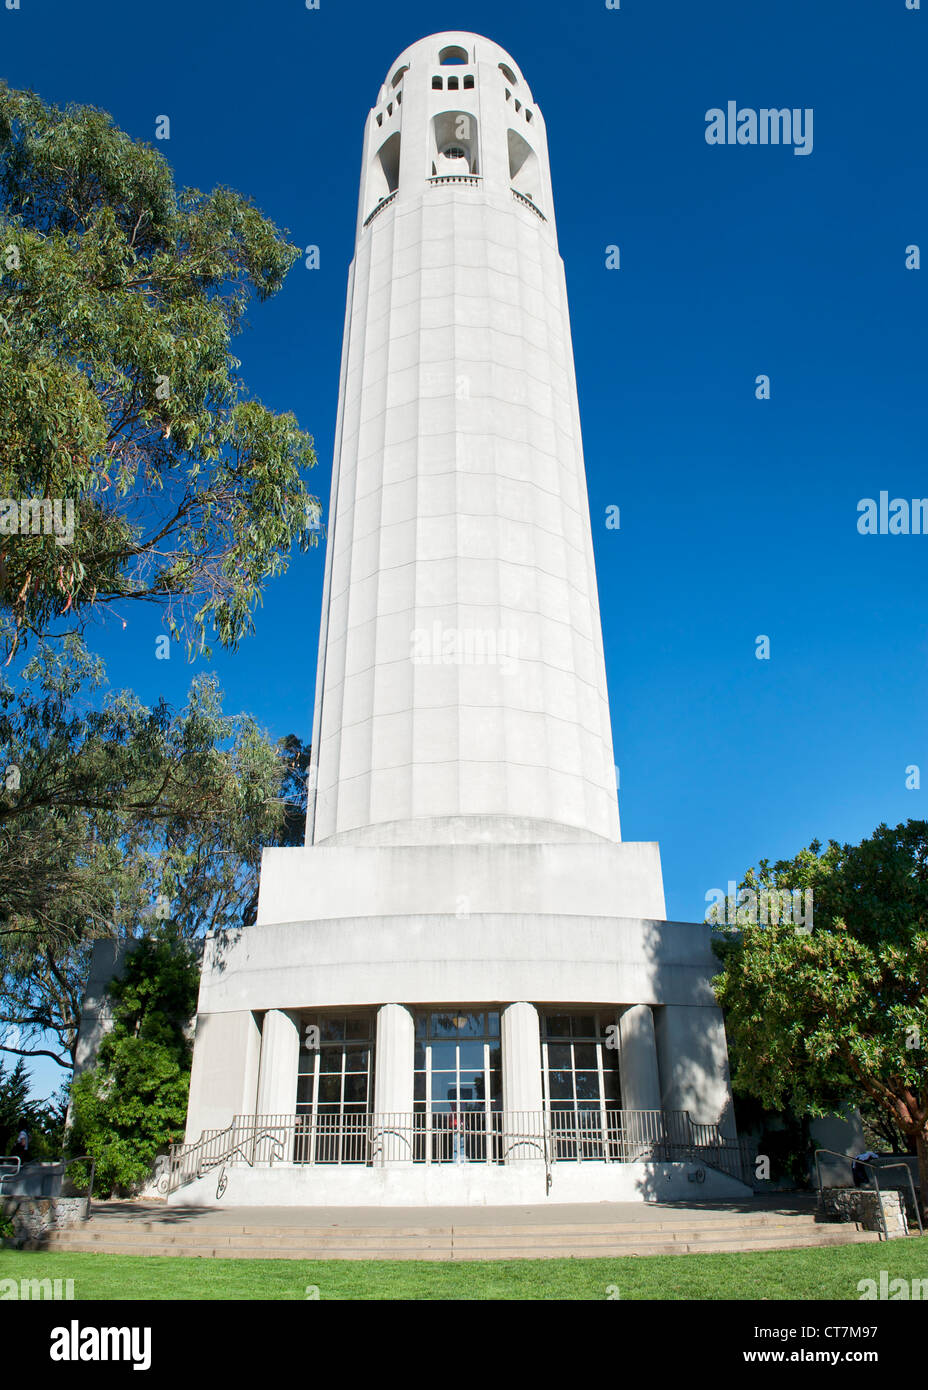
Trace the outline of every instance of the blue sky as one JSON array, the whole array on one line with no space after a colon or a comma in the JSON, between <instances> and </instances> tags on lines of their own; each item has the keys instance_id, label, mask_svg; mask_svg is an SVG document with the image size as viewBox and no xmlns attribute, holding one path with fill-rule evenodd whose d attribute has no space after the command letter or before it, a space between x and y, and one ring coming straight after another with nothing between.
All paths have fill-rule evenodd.
<instances>
[{"instance_id":1,"label":"blue sky","mask_svg":"<svg viewBox=\"0 0 928 1390\"><path fill-rule=\"evenodd\" d=\"M129 134L153 142L156 116L171 116L171 141L158 142L182 186L230 185L252 197L300 246L319 245L321 269L294 268L276 300L253 308L236 348L252 391L272 408L293 410L318 443L315 489L327 505L346 279L352 249L363 121L395 56L414 39L455 27L486 34L514 54L546 118L561 251L566 264L625 839L660 840L670 918L700 920L707 894L764 857L788 856L813 839L857 840L881 823L925 816L926 790L906 789L906 766L919 765L928 785L926 586L928 536L859 536L856 525L859 498L927 496L925 380L926 271L905 270L905 246L928 247L923 101L928 9L908 11L903 0L789 0L769 5L623 0L618 11L599 3L334 3L309 12L301 0L169 0L132 8L116 0L22 0L19 11L0 10L0 75L56 104L79 101L104 107ZM289 574L269 587L252 636L236 654L214 656L229 710L251 710L273 734L310 736L323 550L294 558ZM181 703L193 671L181 656L155 661L158 612L144 608L91 633L113 683ZM742 107L812 107L814 150L706 144L706 111L734 100ZM754 399L757 374L770 375L771 400ZM621 247L621 270L605 269L607 245ZM755 659L757 635L770 636L771 660ZM605 528L608 505L621 507L621 529Z\"/></svg>"}]
</instances>

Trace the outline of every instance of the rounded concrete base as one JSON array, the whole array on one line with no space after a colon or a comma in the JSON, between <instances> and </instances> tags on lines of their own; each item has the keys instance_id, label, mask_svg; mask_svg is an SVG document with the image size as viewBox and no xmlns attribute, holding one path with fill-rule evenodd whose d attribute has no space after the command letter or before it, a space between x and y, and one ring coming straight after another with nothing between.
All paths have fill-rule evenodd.
<instances>
[{"instance_id":1,"label":"rounded concrete base","mask_svg":"<svg viewBox=\"0 0 928 1390\"><path fill-rule=\"evenodd\" d=\"M715 1199L733 1199L753 1196L750 1189L738 1181L697 1163L589 1163L553 1165L550 1193L546 1193L545 1165L534 1161L496 1166L469 1163L432 1165L418 1164L377 1168L327 1165L276 1165L271 1168L225 1167L223 1199L216 1198L221 1166L169 1195L170 1206L411 1206L500 1206L549 1201L559 1203Z\"/></svg>"}]
</instances>

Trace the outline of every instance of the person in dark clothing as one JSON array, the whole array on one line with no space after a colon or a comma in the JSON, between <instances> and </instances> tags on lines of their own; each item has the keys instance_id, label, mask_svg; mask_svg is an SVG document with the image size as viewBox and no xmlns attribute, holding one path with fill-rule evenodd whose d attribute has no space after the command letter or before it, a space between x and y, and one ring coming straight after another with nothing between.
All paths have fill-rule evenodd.
<instances>
[{"instance_id":1,"label":"person in dark clothing","mask_svg":"<svg viewBox=\"0 0 928 1390\"><path fill-rule=\"evenodd\" d=\"M852 1177L856 1188L866 1185L869 1181L869 1169L863 1165L873 1160L878 1159L879 1155L872 1151L864 1151L856 1156L852 1164Z\"/></svg>"}]
</instances>

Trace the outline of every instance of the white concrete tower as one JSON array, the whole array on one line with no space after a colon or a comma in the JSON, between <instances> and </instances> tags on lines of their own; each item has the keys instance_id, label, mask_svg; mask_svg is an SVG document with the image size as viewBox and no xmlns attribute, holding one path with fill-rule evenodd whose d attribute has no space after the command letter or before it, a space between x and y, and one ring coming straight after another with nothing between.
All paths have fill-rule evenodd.
<instances>
[{"instance_id":1,"label":"white concrete tower","mask_svg":"<svg viewBox=\"0 0 928 1390\"><path fill-rule=\"evenodd\" d=\"M314 723L308 844L620 839L614 761L564 271L558 251L544 119L515 61L499 46L472 33L434 34L410 46L392 65L365 126L354 259L349 274Z\"/></svg>"},{"instance_id":2,"label":"white concrete tower","mask_svg":"<svg viewBox=\"0 0 928 1390\"><path fill-rule=\"evenodd\" d=\"M543 118L514 60L489 39L456 32L418 41L394 62L366 123L354 260L349 275L312 744L306 845L265 849L255 925L209 939L204 952L187 1128L195 1172L201 1133L218 1132L208 1157L235 1167L236 1202L434 1204L625 1199L657 1191L690 1197L691 1120L719 1143L732 1124L724 1029L710 981L715 967L707 925L667 922L658 844L620 841L610 721L563 267L558 252ZM172 1200L213 1200L202 1175ZM713 1177L715 1195L744 1193L729 1172Z\"/></svg>"}]
</instances>

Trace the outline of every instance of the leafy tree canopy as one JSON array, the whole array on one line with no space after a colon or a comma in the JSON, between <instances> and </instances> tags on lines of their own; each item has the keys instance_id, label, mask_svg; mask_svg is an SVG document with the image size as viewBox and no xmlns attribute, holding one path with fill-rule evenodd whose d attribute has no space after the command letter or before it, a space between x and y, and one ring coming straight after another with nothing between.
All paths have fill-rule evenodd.
<instances>
[{"instance_id":1,"label":"leafy tree canopy","mask_svg":"<svg viewBox=\"0 0 928 1390\"><path fill-rule=\"evenodd\" d=\"M734 1086L772 1107L791 1104L798 1113L822 1114L834 1108L836 1097L852 1103L870 1100L916 1145L923 1195L928 1191L928 821L909 821L892 828L882 825L859 845L813 844L793 859L762 864L744 877L751 890L813 889L813 920L810 934L790 922L746 922L721 947L724 970L715 983L732 1046Z\"/></svg>"},{"instance_id":2,"label":"leafy tree canopy","mask_svg":"<svg viewBox=\"0 0 928 1390\"><path fill-rule=\"evenodd\" d=\"M97 708L89 700L104 678L99 663L73 634L56 649L42 643L25 668L17 689L0 677L0 1024L15 1028L15 1043L0 1036L0 1050L29 1055L43 1052L71 1066L92 941L104 937L123 939L158 930L170 921L185 938L254 921L261 850L265 844L299 843L305 816L305 769L309 752L292 736L276 748L249 715L224 715L215 677L199 677L192 685L187 705L179 711L162 702L149 709L128 691L110 693Z\"/></svg>"},{"instance_id":3,"label":"leafy tree canopy","mask_svg":"<svg viewBox=\"0 0 928 1390\"><path fill-rule=\"evenodd\" d=\"M276 414L248 395L229 347L251 295L263 300L277 291L299 251L243 196L229 189L176 191L169 165L159 153L116 128L107 113L88 107L58 109L0 82L0 604L13 619L1 635L13 648L67 614L79 624L118 600L143 599L162 605L170 631L201 647L209 635L232 648L249 629L264 580L285 568L290 547L317 544L319 503L306 494L302 471L316 462L311 440L291 414ZM67 503L73 503L73 535L68 536Z\"/></svg>"},{"instance_id":4,"label":"leafy tree canopy","mask_svg":"<svg viewBox=\"0 0 928 1390\"><path fill-rule=\"evenodd\" d=\"M128 1190L148 1177L156 1153L166 1145L183 1137L192 1047L188 1032L189 1019L195 1010L199 975L195 950L170 928L139 941L127 956L124 973L110 984L115 1026L103 1039L94 1068L76 1078L72 1088L73 1131L69 1137L69 1151L94 1156L99 1190Z\"/></svg>"}]
</instances>

